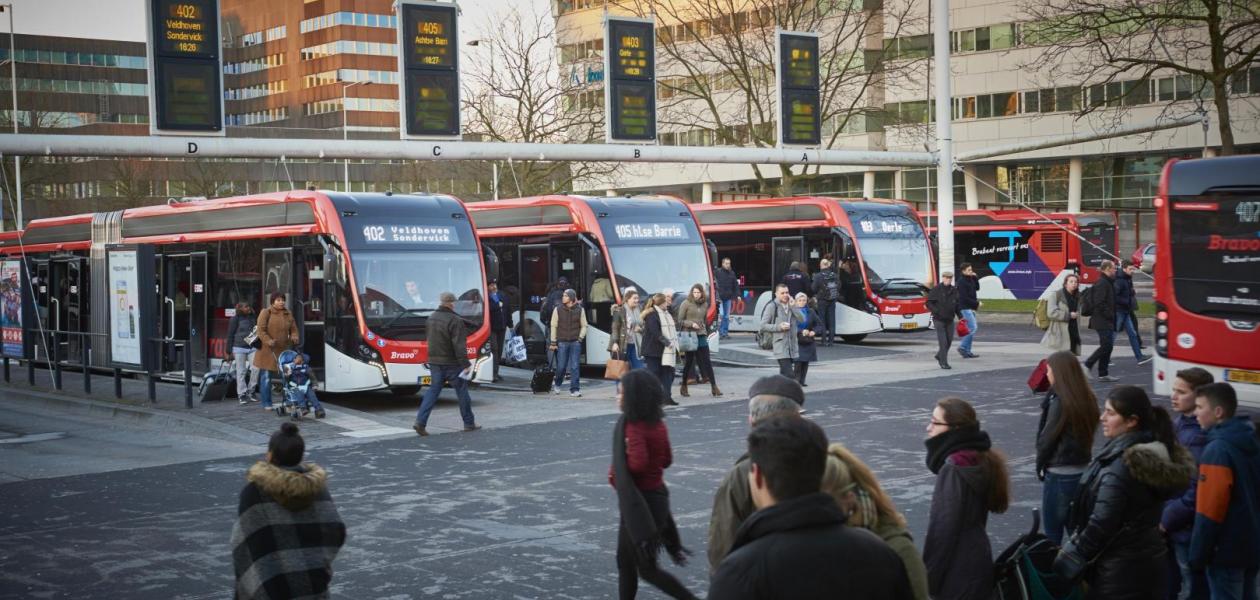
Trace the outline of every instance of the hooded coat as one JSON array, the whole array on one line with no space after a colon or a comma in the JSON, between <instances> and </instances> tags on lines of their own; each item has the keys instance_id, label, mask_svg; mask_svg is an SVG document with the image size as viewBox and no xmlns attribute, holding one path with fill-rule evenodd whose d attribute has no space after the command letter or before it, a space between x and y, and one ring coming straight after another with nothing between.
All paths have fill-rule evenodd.
<instances>
[{"instance_id":1,"label":"hooded coat","mask_svg":"<svg viewBox=\"0 0 1260 600\"><path fill-rule=\"evenodd\" d=\"M1189 487L1180 495L1165 504L1161 519L1161 526L1174 542L1189 545L1196 515L1196 496L1198 477L1197 470L1190 482ZM1174 427L1178 442L1190 452L1198 464L1208 440L1195 415L1183 415L1174 417Z\"/></svg>"},{"instance_id":2,"label":"hooded coat","mask_svg":"<svg viewBox=\"0 0 1260 600\"><path fill-rule=\"evenodd\" d=\"M1166 546L1158 526L1164 502L1183 491L1194 472L1194 459L1184 448L1175 444L1172 453L1148 431L1133 431L1110 440L1095 457L1084 474L1068 520L1069 537L1054 564L1054 571L1073 579L1082 573L1089 586L1089 598L1116 600L1161 598L1165 592Z\"/></svg>"},{"instance_id":3,"label":"hooded coat","mask_svg":"<svg viewBox=\"0 0 1260 600\"><path fill-rule=\"evenodd\" d=\"M332 575L332 562L346 539L346 528L335 507L327 488L327 473L313 462L291 467L282 467L260 460L247 473L247 484L240 493L237 521L232 531L231 541L236 582L235 598L246 599L326 598Z\"/></svg>"},{"instance_id":4,"label":"hooded coat","mask_svg":"<svg viewBox=\"0 0 1260 600\"><path fill-rule=\"evenodd\" d=\"M950 455L941 467L937 476L931 504L928 530L925 536L923 558L927 569L929 590L934 600L986 600L992 596L995 588L992 549L986 529L989 511L988 493L991 483L987 469L980 464L974 450L964 450Z\"/></svg>"},{"instance_id":5,"label":"hooded coat","mask_svg":"<svg viewBox=\"0 0 1260 600\"><path fill-rule=\"evenodd\" d=\"M890 547L870 531L845 525L845 516L829 493L818 492L782 501L754 513L738 530L731 552L722 562L714 575L708 597L725 600L790 598L794 600L831 599L840 594L847 599L911 600L912 594L902 561Z\"/></svg>"},{"instance_id":6,"label":"hooded coat","mask_svg":"<svg viewBox=\"0 0 1260 600\"><path fill-rule=\"evenodd\" d=\"M1197 495L1197 511L1190 547L1190 563L1194 566L1253 569L1260 565L1260 515L1256 512L1260 504L1260 448L1252 425L1246 417L1235 417L1212 426L1207 432L1208 442L1201 457Z\"/></svg>"}]
</instances>

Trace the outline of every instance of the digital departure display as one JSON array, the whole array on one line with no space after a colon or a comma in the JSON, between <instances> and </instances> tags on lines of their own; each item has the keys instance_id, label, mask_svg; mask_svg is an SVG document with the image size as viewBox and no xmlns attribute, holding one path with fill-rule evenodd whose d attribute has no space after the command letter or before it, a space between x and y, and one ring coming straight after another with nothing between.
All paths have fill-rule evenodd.
<instances>
[{"instance_id":1,"label":"digital departure display","mask_svg":"<svg viewBox=\"0 0 1260 600\"><path fill-rule=\"evenodd\" d=\"M218 36L218 12L215 0L156 0L154 15L156 29L154 38L157 52L174 56L217 57L219 41Z\"/></svg>"},{"instance_id":2,"label":"digital departure display","mask_svg":"<svg viewBox=\"0 0 1260 600\"><path fill-rule=\"evenodd\" d=\"M158 63L156 72L158 89L158 119L157 126L161 129L214 131L221 128L219 81L217 62L163 60Z\"/></svg>"},{"instance_id":3,"label":"digital departure display","mask_svg":"<svg viewBox=\"0 0 1260 600\"><path fill-rule=\"evenodd\" d=\"M652 80L654 71L654 31L651 23L614 20L610 20L608 28L609 55L613 77L619 79Z\"/></svg>"},{"instance_id":4,"label":"digital departure display","mask_svg":"<svg viewBox=\"0 0 1260 600\"><path fill-rule=\"evenodd\" d=\"M418 136L455 136L460 134L459 111L458 80L456 73L424 70L408 70L406 79L407 87L407 100L406 113L408 118L407 127L408 134Z\"/></svg>"},{"instance_id":5,"label":"digital departure display","mask_svg":"<svg viewBox=\"0 0 1260 600\"><path fill-rule=\"evenodd\" d=\"M457 65L456 49L457 45L456 8L453 4L440 6L428 5L404 4L404 41L406 68L432 68L455 69Z\"/></svg>"},{"instance_id":6,"label":"digital departure display","mask_svg":"<svg viewBox=\"0 0 1260 600\"><path fill-rule=\"evenodd\" d=\"M153 126L157 131L188 132L221 132L223 128L219 26L219 8L217 0L150 0L151 24L154 119Z\"/></svg>"},{"instance_id":7,"label":"digital departure display","mask_svg":"<svg viewBox=\"0 0 1260 600\"><path fill-rule=\"evenodd\" d=\"M651 141L656 139L656 113L654 43L654 23L649 21L608 18L606 24L605 82L607 87L608 140L613 141Z\"/></svg>"},{"instance_id":8,"label":"digital departure display","mask_svg":"<svg viewBox=\"0 0 1260 600\"><path fill-rule=\"evenodd\" d=\"M821 140L821 125L819 99L819 93L815 90L792 90L784 89L781 94L783 107L782 140L783 144L802 145L818 145Z\"/></svg>"},{"instance_id":9,"label":"digital departure display","mask_svg":"<svg viewBox=\"0 0 1260 600\"><path fill-rule=\"evenodd\" d=\"M623 82L615 86L611 92L613 128L614 139L633 140L651 140L655 138L655 102L652 84Z\"/></svg>"},{"instance_id":10,"label":"digital departure display","mask_svg":"<svg viewBox=\"0 0 1260 600\"><path fill-rule=\"evenodd\" d=\"M780 116L779 131L780 145L793 145L816 146L822 143L819 62L819 39L816 34L783 32L778 32L779 63L778 68Z\"/></svg>"},{"instance_id":11,"label":"digital departure display","mask_svg":"<svg viewBox=\"0 0 1260 600\"><path fill-rule=\"evenodd\" d=\"M819 65L818 58L819 39L814 36L800 36L784 34L781 41L781 69L783 86L790 89L803 88L819 88Z\"/></svg>"}]
</instances>

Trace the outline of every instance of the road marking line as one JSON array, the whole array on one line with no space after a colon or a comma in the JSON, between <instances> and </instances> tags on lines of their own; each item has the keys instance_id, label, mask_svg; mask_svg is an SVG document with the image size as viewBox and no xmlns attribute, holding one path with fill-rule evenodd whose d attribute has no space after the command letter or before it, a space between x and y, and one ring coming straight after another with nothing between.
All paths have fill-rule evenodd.
<instances>
[{"instance_id":1,"label":"road marking line","mask_svg":"<svg viewBox=\"0 0 1260 600\"><path fill-rule=\"evenodd\" d=\"M24 435L19 437L4 439L0 439L0 444L10 444L31 443L35 442L48 441L65 438L66 432L51 432L49 433L34 434Z\"/></svg>"}]
</instances>

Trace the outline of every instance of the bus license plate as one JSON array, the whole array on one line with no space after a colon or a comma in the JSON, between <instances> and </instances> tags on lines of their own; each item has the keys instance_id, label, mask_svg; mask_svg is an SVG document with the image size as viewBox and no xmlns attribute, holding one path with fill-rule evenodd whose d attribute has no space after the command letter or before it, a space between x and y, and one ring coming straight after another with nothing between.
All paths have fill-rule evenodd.
<instances>
[{"instance_id":1,"label":"bus license plate","mask_svg":"<svg viewBox=\"0 0 1260 600\"><path fill-rule=\"evenodd\" d=\"M1255 371L1232 369L1226 369L1226 380L1230 382L1254 384L1260 384L1260 372Z\"/></svg>"},{"instance_id":2,"label":"bus license plate","mask_svg":"<svg viewBox=\"0 0 1260 600\"><path fill-rule=\"evenodd\" d=\"M917 323L913 322L904 322L900 324L902 330L913 330L918 328Z\"/></svg>"},{"instance_id":3,"label":"bus license plate","mask_svg":"<svg viewBox=\"0 0 1260 600\"><path fill-rule=\"evenodd\" d=\"M421 376L420 381L421 385L428 386L426 385L431 385L432 380L431 376Z\"/></svg>"}]
</instances>

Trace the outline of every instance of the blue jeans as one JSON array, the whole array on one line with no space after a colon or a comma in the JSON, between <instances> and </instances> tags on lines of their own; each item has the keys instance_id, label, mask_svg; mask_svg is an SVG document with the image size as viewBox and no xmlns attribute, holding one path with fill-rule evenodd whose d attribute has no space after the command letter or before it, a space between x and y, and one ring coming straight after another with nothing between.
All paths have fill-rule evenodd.
<instances>
[{"instance_id":1,"label":"blue jeans","mask_svg":"<svg viewBox=\"0 0 1260 600\"><path fill-rule=\"evenodd\" d=\"M458 365L431 365L431 386L425 391L415 422L422 427L426 426L431 413L445 384L450 383L456 393L461 417L466 428L475 425L474 417L471 407L471 402L466 381L458 376L464 369Z\"/></svg>"},{"instance_id":2,"label":"blue jeans","mask_svg":"<svg viewBox=\"0 0 1260 600\"><path fill-rule=\"evenodd\" d=\"M1177 600L1209 600L1208 584L1204 570L1194 571L1189 568L1189 542L1183 543L1174 541L1171 543L1180 573L1180 590Z\"/></svg>"},{"instance_id":3,"label":"blue jeans","mask_svg":"<svg viewBox=\"0 0 1260 600\"><path fill-rule=\"evenodd\" d=\"M1061 544L1068 515L1069 506L1075 497L1080 481L1081 474L1058 474L1051 472L1046 472L1043 484L1042 513L1045 535L1057 545Z\"/></svg>"},{"instance_id":4,"label":"blue jeans","mask_svg":"<svg viewBox=\"0 0 1260 600\"><path fill-rule=\"evenodd\" d=\"M271 380L272 372L264 369L259 372L258 390L260 403L262 407L267 409L272 408L272 395Z\"/></svg>"},{"instance_id":5,"label":"blue jeans","mask_svg":"<svg viewBox=\"0 0 1260 600\"><path fill-rule=\"evenodd\" d=\"M961 312L964 320L967 324L969 331L968 335L961 337L959 349L963 354L971 354L972 342L975 334L978 329L978 323L975 311L970 309L963 309Z\"/></svg>"},{"instance_id":6,"label":"blue jeans","mask_svg":"<svg viewBox=\"0 0 1260 600\"><path fill-rule=\"evenodd\" d=\"M1206 570L1206 576L1212 600L1257 600L1256 584L1258 568L1228 568L1208 566Z\"/></svg>"},{"instance_id":7,"label":"blue jeans","mask_svg":"<svg viewBox=\"0 0 1260 600\"><path fill-rule=\"evenodd\" d=\"M626 349L626 360L629 362L632 369L637 369L644 368L645 365L642 359L637 355L637 349L635 344L627 344Z\"/></svg>"},{"instance_id":8,"label":"blue jeans","mask_svg":"<svg viewBox=\"0 0 1260 600\"><path fill-rule=\"evenodd\" d=\"M729 335L729 318L733 300L731 299L724 299L719 304L720 317L719 332L720 337L725 337Z\"/></svg>"},{"instance_id":9,"label":"blue jeans","mask_svg":"<svg viewBox=\"0 0 1260 600\"><path fill-rule=\"evenodd\" d=\"M570 382L570 392L576 392L580 390L579 363L582 347L582 342L578 341L558 342L556 359L554 389L561 389L567 372Z\"/></svg>"},{"instance_id":10,"label":"blue jeans","mask_svg":"<svg viewBox=\"0 0 1260 600\"><path fill-rule=\"evenodd\" d=\"M1116 314L1116 327L1117 331L1125 331L1132 349L1135 357L1139 360L1143 358L1141 350L1140 339L1136 326L1136 318L1133 313L1126 311L1118 310Z\"/></svg>"}]
</instances>

